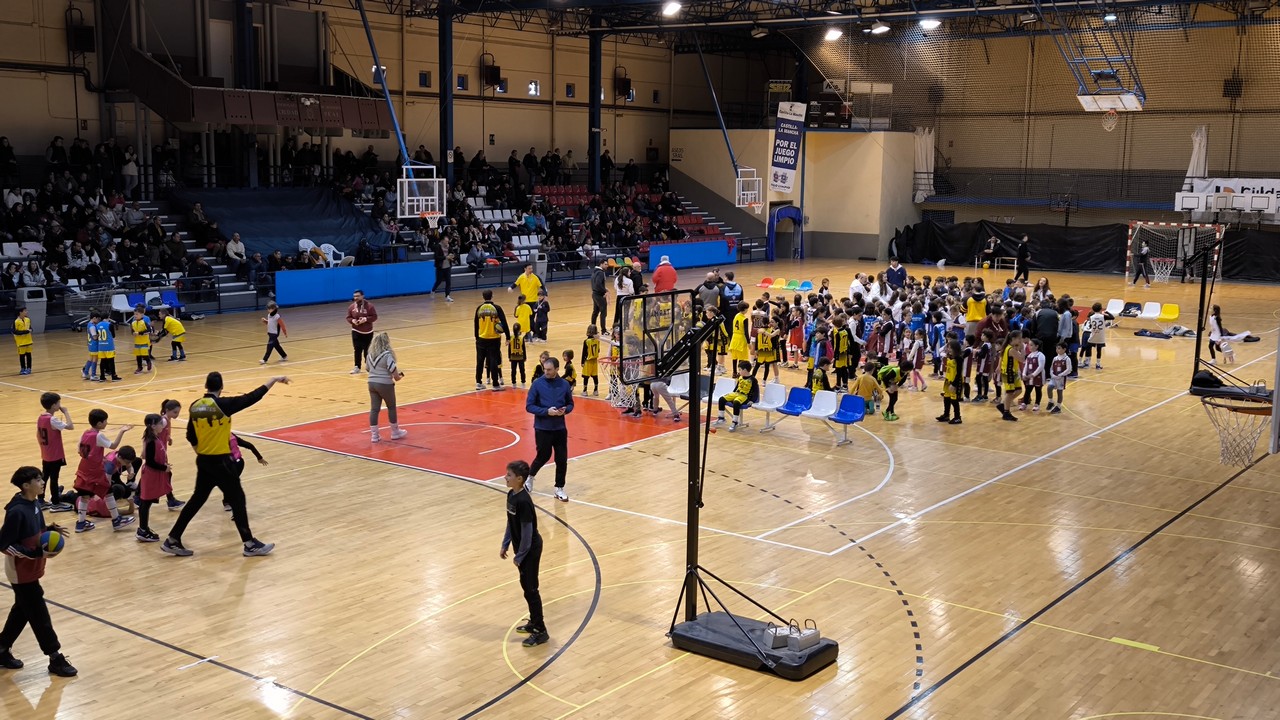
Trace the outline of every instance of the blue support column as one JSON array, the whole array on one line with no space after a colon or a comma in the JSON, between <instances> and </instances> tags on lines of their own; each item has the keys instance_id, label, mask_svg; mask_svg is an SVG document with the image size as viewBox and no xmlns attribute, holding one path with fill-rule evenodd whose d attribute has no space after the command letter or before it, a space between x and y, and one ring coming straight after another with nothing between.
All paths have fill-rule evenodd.
<instances>
[{"instance_id":1,"label":"blue support column","mask_svg":"<svg viewBox=\"0 0 1280 720\"><path fill-rule=\"evenodd\" d=\"M254 40L253 7L249 0L236 0L234 6L233 27L234 31L233 50L235 77L226 79L232 82L236 89L256 89L256 44Z\"/></svg>"},{"instance_id":2,"label":"blue support column","mask_svg":"<svg viewBox=\"0 0 1280 720\"><path fill-rule=\"evenodd\" d=\"M440 72L439 115L439 131L440 153L437 159L437 169L442 168L444 172L438 172L436 177L444 177L447 181L447 187L452 187L454 182L453 171L455 164L447 161L448 153L454 148L453 113L455 82L453 52L453 3L449 0L441 0L438 16L438 57Z\"/></svg>"},{"instance_id":3,"label":"blue support column","mask_svg":"<svg viewBox=\"0 0 1280 720\"><path fill-rule=\"evenodd\" d=\"M603 33L590 33L589 38L589 106L588 129L589 133L588 146L588 191L594 194L601 191L601 173L602 97ZM597 14L590 17L590 27L595 28L603 27L603 21Z\"/></svg>"},{"instance_id":4,"label":"blue support column","mask_svg":"<svg viewBox=\"0 0 1280 720\"><path fill-rule=\"evenodd\" d=\"M364 7L363 0L357 0L356 4L371 52L374 65L374 78L382 90L392 123L393 128L404 164L408 164L411 157L406 146L406 141L400 125L385 74L381 69L382 65L380 59ZM402 82L407 82L406 78L402 78Z\"/></svg>"}]
</instances>

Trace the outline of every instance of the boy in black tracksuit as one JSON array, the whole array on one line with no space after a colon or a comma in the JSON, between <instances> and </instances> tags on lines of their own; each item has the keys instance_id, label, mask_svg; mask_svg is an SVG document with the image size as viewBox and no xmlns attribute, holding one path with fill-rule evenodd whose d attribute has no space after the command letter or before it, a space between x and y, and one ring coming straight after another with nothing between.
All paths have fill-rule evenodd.
<instances>
[{"instance_id":1,"label":"boy in black tracksuit","mask_svg":"<svg viewBox=\"0 0 1280 720\"><path fill-rule=\"evenodd\" d=\"M528 623L517 627L516 632L529 635L523 642L524 647L531 647L545 643L549 638L544 621L542 602L539 590L538 574L542 550L542 541L537 529L536 510L525 484L529 474L529 466L523 459L508 463L505 478L508 489L506 504L507 514L506 530L501 544L500 559L507 559L509 547L515 551L514 562L518 569L520 581L529 610Z\"/></svg>"},{"instance_id":2,"label":"boy in black tracksuit","mask_svg":"<svg viewBox=\"0 0 1280 720\"><path fill-rule=\"evenodd\" d=\"M60 652L61 646L52 624L39 580L44 574L46 555L39 539L45 530L67 532L57 525L46 525L38 501L45 484L41 469L24 465L13 474L11 482L20 490L6 506L3 523L0 527L0 550L4 555L6 577L15 595L15 602L0 633L0 669L20 669L24 664L11 654L12 645L25 627L30 625L42 651L49 657L48 672L63 677L75 676L77 671Z\"/></svg>"}]
</instances>

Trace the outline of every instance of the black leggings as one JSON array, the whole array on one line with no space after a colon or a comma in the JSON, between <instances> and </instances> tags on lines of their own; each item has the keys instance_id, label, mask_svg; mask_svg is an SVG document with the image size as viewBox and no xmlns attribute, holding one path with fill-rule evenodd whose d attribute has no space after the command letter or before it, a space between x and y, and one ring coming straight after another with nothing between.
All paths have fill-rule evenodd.
<instances>
[{"instance_id":1,"label":"black leggings","mask_svg":"<svg viewBox=\"0 0 1280 720\"><path fill-rule=\"evenodd\" d=\"M591 324L595 324L600 329L606 329L607 319L607 300L605 295L592 294L592 299L593 309L591 319ZM597 317L600 319L597 324Z\"/></svg>"},{"instance_id":2,"label":"black leggings","mask_svg":"<svg viewBox=\"0 0 1280 720\"><path fill-rule=\"evenodd\" d=\"M268 333L268 339L265 353L263 357L264 362L269 359L273 350L279 353L281 360L287 359L287 355L279 342L279 333ZM367 350L367 342L366 347Z\"/></svg>"},{"instance_id":3,"label":"black leggings","mask_svg":"<svg viewBox=\"0 0 1280 720\"><path fill-rule=\"evenodd\" d=\"M1026 404L1031 400L1034 390L1034 405L1040 405L1042 398L1042 387L1038 386L1026 385L1021 401L1022 404Z\"/></svg>"},{"instance_id":4,"label":"black leggings","mask_svg":"<svg viewBox=\"0 0 1280 720\"><path fill-rule=\"evenodd\" d=\"M1148 285L1152 282L1145 261L1139 261L1136 265L1132 282L1135 284L1140 276L1145 278Z\"/></svg>"},{"instance_id":5,"label":"black leggings","mask_svg":"<svg viewBox=\"0 0 1280 720\"><path fill-rule=\"evenodd\" d=\"M61 495L61 490L59 482L61 468L65 465L65 461L42 461L42 476L46 483L46 488L49 492L49 496L53 502L58 502Z\"/></svg>"},{"instance_id":6,"label":"black leggings","mask_svg":"<svg viewBox=\"0 0 1280 720\"><path fill-rule=\"evenodd\" d=\"M476 357L475 376L477 384L481 384L486 374L492 385L497 386L502 383L501 338L487 339L476 338Z\"/></svg>"},{"instance_id":7,"label":"black leggings","mask_svg":"<svg viewBox=\"0 0 1280 720\"><path fill-rule=\"evenodd\" d=\"M727 406L731 408L736 419L741 417L742 408L750 404L747 401L729 400L727 398L721 397L718 402L718 407L720 415L722 417Z\"/></svg>"},{"instance_id":8,"label":"black leggings","mask_svg":"<svg viewBox=\"0 0 1280 720\"><path fill-rule=\"evenodd\" d=\"M888 401L886 408L886 412L891 414L894 413L899 394L896 390L886 393Z\"/></svg>"},{"instance_id":9,"label":"black leggings","mask_svg":"<svg viewBox=\"0 0 1280 720\"><path fill-rule=\"evenodd\" d=\"M373 337L373 333L361 333L352 330L352 341L354 352L354 366L358 369L361 365L362 361L366 356Z\"/></svg>"},{"instance_id":10,"label":"black leggings","mask_svg":"<svg viewBox=\"0 0 1280 720\"><path fill-rule=\"evenodd\" d=\"M139 530L150 531L149 520L151 506L157 503L157 500L140 500L137 508L138 516Z\"/></svg>"},{"instance_id":11,"label":"black leggings","mask_svg":"<svg viewBox=\"0 0 1280 720\"><path fill-rule=\"evenodd\" d=\"M536 456L530 468L531 475L536 475L551 458L554 451L556 470L555 487L564 488L566 479L568 455L567 450L567 430L544 430L534 429L535 443L537 449Z\"/></svg>"},{"instance_id":12,"label":"black leggings","mask_svg":"<svg viewBox=\"0 0 1280 720\"><path fill-rule=\"evenodd\" d=\"M19 354L20 366L20 370L24 370L31 369L32 365L32 353L28 351Z\"/></svg>"},{"instance_id":13,"label":"black leggings","mask_svg":"<svg viewBox=\"0 0 1280 720\"><path fill-rule=\"evenodd\" d=\"M432 289L433 293L437 291L443 283L446 296L451 295L451 281L452 273L451 268L437 268L435 282Z\"/></svg>"},{"instance_id":14,"label":"black leggings","mask_svg":"<svg viewBox=\"0 0 1280 720\"><path fill-rule=\"evenodd\" d=\"M542 549L542 540L535 536L534 543L525 556L523 561L518 567L520 584L529 609L529 627L542 632L546 631L538 579Z\"/></svg>"},{"instance_id":15,"label":"black leggings","mask_svg":"<svg viewBox=\"0 0 1280 720\"><path fill-rule=\"evenodd\" d=\"M510 363L510 370L511 382L513 383L517 382L517 376L519 378L518 382L522 383L526 382L526 366L524 360L512 360Z\"/></svg>"},{"instance_id":16,"label":"black leggings","mask_svg":"<svg viewBox=\"0 0 1280 720\"><path fill-rule=\"evenodd\" d=\"M222 490L224 503L231 506L234 521L242 541L248 543L254 539L248 521L245 495L242 487L236 462L228 455L196 455L196 470L195 489L190 499L182 509L178 519L169 533L169 537L179 542L189 523L194 518L215 488Z\"/></svg>"},{"instance_id":17,"label":"black leggings","mask_svg":"<svg viewBox=\"0 0 1280 720\"><path fill-rule=\"evenodd\" d=\"M943 397L944 407L944 416L951 417L954 411L954 419L961 419L961 406L958 399Z\"/></svg>"},{"instance_id":18,"label":"black leggings","mask_svg":"<svg viewBox=\"0 0 1280 720\"><path fill-rule=\"evenodd\" d=\"M100 379L113 378L117 376L115 357L103 358L99 360L99 375Z\"/></svg>"},{"instance_id":19,"label":"black leggings","mask_svg":"<svg viewBox=\"0 0 1280 720\"><path fill-rule=\"evenodd\" d=\"M29 625L37 639L41 651L47 655L53 655L59 652L61 645L56 633L53 628L41 584L37 581L15 584L11 586L16 599L0 634L0 649L10 649L25 627Z\"/></svg>"}]
</instances>

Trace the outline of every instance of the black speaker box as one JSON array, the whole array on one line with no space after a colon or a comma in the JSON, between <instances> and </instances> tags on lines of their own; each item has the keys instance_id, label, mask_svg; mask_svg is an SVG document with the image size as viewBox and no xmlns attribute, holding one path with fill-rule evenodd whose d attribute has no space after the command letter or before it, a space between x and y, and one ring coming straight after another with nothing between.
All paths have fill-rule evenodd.
<instances>
[{"instance_id":1,"label":"black speaker box","mask_svg":"<svg viewBox=\"0 0 1280 720\"><path fill-rule=\"evenodd\" d=\"M620 97L624 97L629 95L632 89L631 79L624 77L615 77L615 96Z\"/></svg>"},{"instance_id":2,"label":"black speaker box","mask_svg":"<svg viewBox=\"0 0 1280 720\"><path fill-rule=\"evenodd\" d=\"M1223 85L1223 89L1222 94L1224 98L1235 99L1241 98L1243 93L1243 79L1238 77L1224 78Z\"/></svg>"},{"instance_id":3,"label":"black speaker box","mask_svg":"<svg viewBox=\"0 0 1280 720\"><path fill-rule=\"evenodd\" d=\"M482 78L485 85L493 87L499 85L501 81L501 70L500 66L492 65L483 66Z\"/></svg>"}]
</instances>

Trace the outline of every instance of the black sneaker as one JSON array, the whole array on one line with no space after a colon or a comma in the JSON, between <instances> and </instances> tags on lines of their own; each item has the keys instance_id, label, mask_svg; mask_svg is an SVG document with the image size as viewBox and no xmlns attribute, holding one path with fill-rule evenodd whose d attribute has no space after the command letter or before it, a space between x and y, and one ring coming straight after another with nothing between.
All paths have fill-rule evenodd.
<instances>
[{"instance_id":1,"label":"black sneaker","mask_svg":"<svg viewBox=\"0 0 1280 720\"><path fill-rule=\"evenodd\" d=\"M537 631L535 627L531 624L523 624L515 627L515 632L522 634L533 634Z\"/></svg>"},{"instance_id":2,"label":"black sneaker","mask_svg":"<svg viewBox=\"0 0 1280 720\"><path fill-rule=\"evenodd\" d=\"M75 677L78 673L77 669L69 663L63 654L59 653L50 656L48 668L48 672L61 677Z\"/></svg>"},{"instance_id":3,"label":"black sneaker","mask_svg":"<svg viewBox=\"0 0 1280 720\"><path fill-rule=\"evenodd\" d=\"M948 421L950 425L957 425L962 424L962 420L960 417L956 417Z\"/></svg>"},{"instance_id":4,"label":"black sneaker","mask_svg":"<svg viewBox=\"0 0 1280 720\"><path fill-rule=\"evenodd\" d=\"M274 543L263 543L255 538L250 542L243 545L243 555L246 557L263 556L269 555L274 549Z\"/></svg>"},{"instance_id":5,"label":"black sneaker","mask_svg":"<svg viewBox=\"0 0 1280 720\"><path fill-rule=\"evenodd\" d=\"M521 643L525 647L532 647L546 643L550 639L548 634L545 630L532 633Z\"/></svg>"},{"instance_id":6,"label":"black sneaker","mask_svg":"<svg viewBox=\"0 0 1280 720\"><path fill-rule=\"evenodd\" d=\"M11 669L20 669L24 667L24 663L20 660L13 656L9 650L0 651L0 668Z\"/></svg>"},{"instance_id":7,"label":"black sneaker","mask_svg":"<svg viewBox=\"0 0 1280 720\"><path fill-rule=\"evenodd\" d=\"M140 528L136 532L136 540L141 543L151 543L161 541L158 535L152 531Z\"/></svg>"},{"instance_id":8,"label":"black sneaker","mask_svg":"<svg viewBox=\"0 0 1280 720\"><path fill-rule=\"evenodd\" d=\"M165 539L161 546L162 551L169 554L181 557L193 556L194 552L184 547L180 541L175 541L171 539Z\"/></svg>"},{"instance_id":9,"label":"black sneaker","mask_svg":"<svg viewBox=\"0 0 1280 720\"><path fill-rule=\"evenodd\" d=\"M936 416L935 420L939 422L949 422L952 418L948 415Z\"/></svg>"}]
</instances>

